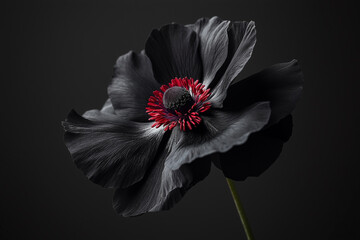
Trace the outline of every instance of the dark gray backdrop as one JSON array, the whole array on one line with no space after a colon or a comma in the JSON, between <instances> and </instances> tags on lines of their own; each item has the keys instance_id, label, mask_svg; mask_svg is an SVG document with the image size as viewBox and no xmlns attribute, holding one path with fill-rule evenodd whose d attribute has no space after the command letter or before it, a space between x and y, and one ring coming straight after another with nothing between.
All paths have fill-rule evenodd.
<instances>
[{"instance_id":1,"label":"dark gray backdrop","mask_svg":"<svg viewBox=\"0 0 360 240\"><path fill-rule=\"evenodd\" d=\"M1 123L0 202L0 239L241 239L245 238L225 181L221 173L215 167L208 178L194 187L172 210L133 218L124 218L116 215L112 208L112 190L102 188L88 181L72 162L62 139L63 131L60 124L72 107L82 113L86 110L100 107L107 98L106 89L112 75L112 68L118 56L132 50L141 51L151 30L169 22L190 23L201 17L217 15L227 20L256 20L258 41L253 55L242 75L247 76L275 63L298 58L305 74L304 94L294 114L294 133L277 162L259 178L252 178L236 184L257 239L296 240L311 239L360 239L359 186L359 88L358 65L359 41L353 32L358 28L355 7L344 1L229 1L194 1L27 1L2 4L1 71Z\"/></svg>"}]
</instances>

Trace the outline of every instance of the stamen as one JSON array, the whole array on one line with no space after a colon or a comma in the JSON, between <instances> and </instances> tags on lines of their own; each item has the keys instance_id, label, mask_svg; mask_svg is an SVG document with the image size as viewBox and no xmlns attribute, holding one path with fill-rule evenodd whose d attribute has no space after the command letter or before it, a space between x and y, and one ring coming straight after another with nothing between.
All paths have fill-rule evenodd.
<instances>
[{"instance_id":1,"label":"stamen","mask_svg":"<svg viewBox=\"0 0 360 240\"><path fill-rule=\"evenodd\" d=\"M159 128L161 125L165 131L171 130L178 125L182 131L191 130L198 125L199 125L202 119L199 114L204 112L210 109L211 105L210 103L206 101L210 95L210 89L205 89L205 85L201 84L198 80L194 81L194 78L173 78L168 85L162 85L159 90L153 92L154 95L149 97L148 107L146 107L146 113L150 115L149 121L154 121L153 127Z\"/></svg>"}]
</instances>

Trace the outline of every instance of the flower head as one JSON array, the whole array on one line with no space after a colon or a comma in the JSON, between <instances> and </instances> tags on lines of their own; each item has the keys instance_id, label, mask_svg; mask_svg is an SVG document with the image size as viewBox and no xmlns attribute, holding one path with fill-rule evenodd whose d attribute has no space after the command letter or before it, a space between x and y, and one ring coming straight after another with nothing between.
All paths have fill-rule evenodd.
<instances>
[{"instance_id":1,"label":"flower head","mask_svg":"<svg viewBox=\"0 0 360 240\"><path fill-rule=\"evenodd\" d=\"M81 116L74 111L70 112L63 124L65 131L65 142L77 167L92 181L105 187L115 188L113 206L118 213L124 216L132 216L171 208L193 186L207 176L212 162L221 169L226 177L236 180L243 180L250 176L257 176L267 169L278 157L284 144L290 138L292 127L291 113L302 91L303 76L296 60L275 65L245 79L236 78L251 56L256 40L255 22L236 22L224 21L217 17L200 19L193 24L188 25L170 24L152 31L145 45L145 51L139 53L131 52L119 57L116 63L112 82L108 88L109 98L101 110L89 110Z\"/></svg>"}]
</instances>

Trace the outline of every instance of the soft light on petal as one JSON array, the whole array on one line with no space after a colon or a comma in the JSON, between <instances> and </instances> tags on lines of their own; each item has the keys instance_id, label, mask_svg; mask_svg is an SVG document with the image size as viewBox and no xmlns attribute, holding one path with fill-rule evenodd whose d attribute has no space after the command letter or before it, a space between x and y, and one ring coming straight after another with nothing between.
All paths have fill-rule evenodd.
<instances>
[{"instance_id":1,"label":"soft light on petal","mask_svg":"<svg viewBox=\"0 0 360 240\"><path fill-rule=\"evenodd\" d=\"M164 132L160 129L155 129L151 128L151 123L137 123L124 120L114 115L111 117L103 114L99 111L97 112L98 116L92 114L90 120L80 116L75 111L71 111L63 124L66 131L64 139L67 147L77 167L82 170L89 179L94 182L105 187L127 187L141 180L154 159Z\"/></svg>"},{"instance_id":2,"label":"soft light on petal","mask_svg":"<svg viewBox=\"0 0 360 240\"><path fill-rule=\"evenodd\" d=\"M226 97L226 93L228 88L234 79L241 71L244 67L247 62L250 58L254 47L256 42L256 34L255 23L252 21L249 22L241 22L240 24L236 24L232 26L233 31L236 35L235 34L233 38L229 38L229 43L235 44L233 48L237 50L232 54L232 49L230 44L228 59L220 79L215 88L213 89L210 101L213 105L213 107L220 108L223 106L223 102Z\"/></svg>"},{"instance_id":3,"label":"soft light on petal","mask_svg":"<svg viewBox=\"0 0 360 240\"><path fill-rule=\"evenodd\" d=\"M227 30L229 26L230 22L228 21L223 21L217 17L213 17L210 19L206 18L202 18L193 24L187 26L194 30L198 35L200 39L200 52L203 65L203 73L204 71L203 83L207 88L214 78L217 72L223 64L227 56L228 52L228 35Z\"/></svg>"}]
</instances>

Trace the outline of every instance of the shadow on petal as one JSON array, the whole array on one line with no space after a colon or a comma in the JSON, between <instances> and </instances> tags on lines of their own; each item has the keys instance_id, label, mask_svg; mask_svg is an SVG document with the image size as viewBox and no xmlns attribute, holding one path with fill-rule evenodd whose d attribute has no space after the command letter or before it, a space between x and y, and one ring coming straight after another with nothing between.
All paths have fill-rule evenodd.
<instances>
[{"instance_id":1,"label":"shadow on petal","mask_svg":"<svg viewBox=\"0 0 360 240\"><path fill-rule=\"evenodd\" d=\"M276 124L261 131L251 134L246 143L242 145L234 147L228 152L219 154L219 158L212 162L222 170L225 176L234 180L245 180L247 177L252 176L257 177L272 165L279 156L282 150L283 145L290 137L292 133L292 118L290 114Z\"/></svg>"},{"instance_id":2,"label":"shadow on petal","mask_svg":"<svg viewBox=\"0 0 360 240\"><path fill-rule=\"evenodd\" d=\"M271 113L269 124L270 125L277 122L291 113L294 109L297 102L301 95L303 87L303 75L297 60L293 60L289 62L276 64L253 75L241 80L235 84L231 85L227 93L227 96L224 102L224 109L228 111L236 111L256 102L261 101L270 101Z\"/></svg>"},{"instance_id":3,"label":"shadow on petal","mask_svg":"<svg viewBox=\"0 0 360 240\"><path fill-rule=\"evenodd\" d=\"M212 104L212 106L218 108L222 108L224 99L226 98L226 93L228 88L236 77L242 70L250 58L254 47L256 42L256 34L255 23L252 21L248 22L243 22L240 24L232 25L230 28L230 33L234 31L238 32L240 36L236 37L229 36L229 50L227 59L224 64L219 70L214 80L210 86L212 89L212 93L209 100ZM232 52L230 52L236 49L233 55ZM241 29L237 29L238 26ZM216 83L216 86L212 86ZM237 47L232 47L234 45ZM218 77L220 79L217 81Z\"/></svg>"}]
</instances>

